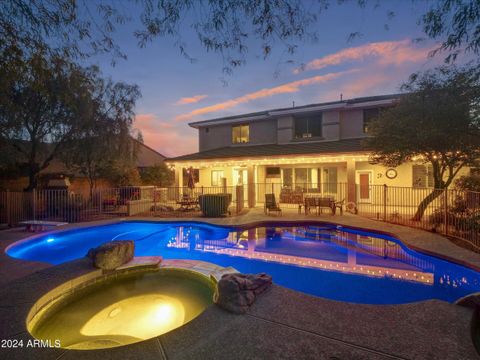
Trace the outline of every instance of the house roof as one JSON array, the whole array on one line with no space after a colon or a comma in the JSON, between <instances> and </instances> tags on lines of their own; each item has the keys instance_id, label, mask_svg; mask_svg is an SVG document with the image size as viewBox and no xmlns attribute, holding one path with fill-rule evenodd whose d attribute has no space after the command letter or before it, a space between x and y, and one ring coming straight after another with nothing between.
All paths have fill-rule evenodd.
<instances>
[{"instance_id":1,"label":"house roof","mask_svg":"<svg viewBox=\"0 0 480 360\"><path fill-rule=\"evenodd\" d=\"M346 153L367 152L368 148L364 146L363 141L366 138L352 138L333 141L309 142L282 144L253 145L245 146L234 146L218 148L167 159L167 161L189 161L226 158L241 158L264 157L298 155L302 154L305 155Z\"/></svg>"},{"instance_id":2,"label":"house roof","mask_svg":"<svg viewBox=\"0 0 480 360\"><path fill-rule=\"evenodd\" d=\"M284 108L273 109L257 112L237 115L193 122L188 125L194 128L199 128L205 126L215 125L225 123L233 123L239 121L253 121L266 119L272 117L298 113L346 108L350 108L360 106L368 107L369 105L373 106L380 105L379 103L384 103L386 106L402 96L402 94L390 94L386 95L372 96L366 97L362 97L337 101L311 104L300 106Z\"/></svg>"},{"instance_id":3,"label":"house roof","mask_svg":"<svg viewBox=\"0 0 480 360\"><path fill-rule=\"evenodd\" d=\"M137 145L136 161L135 162L137 167L143 168L144 167L151 167L160 164L165 160L166 156L157 151L145 144L132 137L132 141Z\"/></svg>"}]
</instances>

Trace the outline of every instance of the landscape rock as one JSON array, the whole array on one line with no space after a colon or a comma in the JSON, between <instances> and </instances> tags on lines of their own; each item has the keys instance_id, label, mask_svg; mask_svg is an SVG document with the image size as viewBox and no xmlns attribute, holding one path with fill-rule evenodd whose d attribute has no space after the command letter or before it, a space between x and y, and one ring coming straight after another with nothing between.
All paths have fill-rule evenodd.
<instances>
[{"instance_id":1,"label":"landscape rock","mask_svg":"<svg viewBox=\"0 0 480 360\"><path fill-rule=\"evenodd\" d=\"M456 303L454 304L461 306L473 309L480 309L480 293L474 293L463 297L454 302Z\"/></svg>"},{"instance_id":2,"label":"landscape rock","mask_svg":"<svg viewBox=\"0 0 480 360\"><path fill-rule=\"evenodd\" d=\"M130 240L115 240L103 244L95 248L89 249L87 256L91 259L94 266L104 270L113 270L132 260L134 256L134 241Z\"/></svg>"},{"instance_id":3,"label":"landscape rock","mask_svg":"<svg viewBox=\"0 0 480 360\"><path fill-rule=\"evenodd\" d=\"M248 309L255 301L257 296L266 290L272 283L272 277L264 273L256 274L251 274L232 273L223 275L218 284L214 296L214 302L219 306L228 311L238 314L242 314L246 313Z\"/></svg>"}]
</instances>

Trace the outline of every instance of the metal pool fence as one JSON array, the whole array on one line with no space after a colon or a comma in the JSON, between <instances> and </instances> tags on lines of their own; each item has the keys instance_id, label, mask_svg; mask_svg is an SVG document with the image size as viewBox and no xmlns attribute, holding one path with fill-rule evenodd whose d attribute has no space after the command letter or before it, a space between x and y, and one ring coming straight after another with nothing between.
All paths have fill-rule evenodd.
<instances>
[{"instance_id":1,"label":"metal pool fence","mask_svg":"<svg viewBox=\"0 0 480 360\"><path fill-rule=\"evenodd\" d=\"M244 207L243 186L205 187L196 187L192 189L187 187L174 187L162 188L151 186L133 186L98 190L93 192L92 195L76 194L66 190L36 190L29 192L0 191L0 224L15 226L23 221L32 220L39 220L69 222L78 222L99 220L118 217L141 216L180 217L195 217L201 215L199 199L202 195L215 194L228 194L231 202L227 210L229 214L240 213Z\"/></svg>"},{"instance_id":2,"label":"metal pool fence","mask_svg":"<svg viewBox=\"0 0 480 360\"><path fill-rule=\"evenodd\" d=\"M327 197L337 202L343 202L344 208L361 216L387 222L410 226L436 232L468 241L475 246L480 247L480 192L425 188L397 187L382 185L350 186L346 183L298 183L288 186L273 182L249 184L237 186L195 187L171 187L137 186L95 190L92 195L75 194L66 190L38 190L31 192L18 192L6 191L0 192L0 224L16 225L24 220L40 220L78 222L130 216L189 217L196 217L201 215L199 199L202 195L213 194L228 194L231 201L228 214L239 214L245 206L254 207L264 207L265 194L274 194L278 204L282 209L301 210L307 197Z\"/></svg>"},{"instance_id":3,"label":"metal pool fence","mask_svg":"<svg viewBox=\"0 0 480 360\"><path fill-rule=\"evenodd\" d=\"M356 207L359 215L374 219L428 230L465 240L480 248L480 192L464 191L449 189L416 188L408 187L394 187L383 185L371 185L369 197L363 199L357 198Z\"/></svg>"}]
</instances>

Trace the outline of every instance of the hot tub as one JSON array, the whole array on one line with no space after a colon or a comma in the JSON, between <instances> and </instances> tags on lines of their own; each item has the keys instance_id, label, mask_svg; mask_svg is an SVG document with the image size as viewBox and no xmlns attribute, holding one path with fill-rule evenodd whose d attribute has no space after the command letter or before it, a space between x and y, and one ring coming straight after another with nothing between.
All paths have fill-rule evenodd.
<instances>
[{"instance_id":1,"label":"hot tub","mask_svg":"<svg viewBox=\"0 0 480 360\"><path fill-rule=\"evenodd\" d=\"M153 338L186 324L204 311L212 302L214 282L204 275L185 269L161 268L156 270L142 271L133 271L94 278L87 282L64 291L70 285L66 284L44 295L32 308L27 320L27 329L37 339L47 341L62 348L84 350L117 347Z\"/></svg>"}]
</instances>

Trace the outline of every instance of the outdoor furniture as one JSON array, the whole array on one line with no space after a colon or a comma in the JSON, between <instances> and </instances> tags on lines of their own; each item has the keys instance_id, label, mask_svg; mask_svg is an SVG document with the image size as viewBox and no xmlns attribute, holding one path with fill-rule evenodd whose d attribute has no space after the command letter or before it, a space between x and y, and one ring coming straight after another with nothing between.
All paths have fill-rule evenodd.
<instances>
[{"instance_id":1,"label":"outdoor furniture","mask_svg":"<svg viewBox=\"0 0 480 360\"><path fill-rule=\"evenodd\" d=\"M199 200L194 198L193 198L187 194L184 194L181 200L176 202L180 206L179 211L187 211L194 210L198 208L199 208Z\"/></svg>"},{"instance_id":2,"label":"outdoor furniture","mask_svg":"<svg viewBox=\"0 0 480 360\"><path fill-rule=\"evenodd\" d=\"M278 213L281 213L282 210L281 209L276 202L275 195L273 194L265 194L265 204L264 211L267 215L268 214L272 211L274 211Z\"/></svg>"},{"instance_id":3,"label":"outdoor furniture","mask_svg":"<svg viewBox=\"0 0 480 360\"><path fill-rule=\"evenodd\" d=\"M47 230L49 228L56 227L69 224L65 222L43 221L39 220L28 220L30 221L25 221L19 222L20 225L24 225L25 227L25 231L34 232L39 232Z\"/></svg>"},{"instance_id":4,"label":"outdoor furniture","mask_svg":"<svg viewBox=\"0 0 480 360\"><path fill-rule=\"evenodd\" d=\"M335 215L336 210L335 201L330 197L314 197L310 196L312 197L306 197L305 200L305 214L308 215L313 207L316 211L317 216L321 212L323 208L327 208L331 210L333 216L334 215Z\"/></svg>"},{"instance_id":5,"label":"outdoor furniture","mask_svg":"<svg viewBox=\"0 0 480 360\"><path fill-rule=\"evenodd\" d=\"M316 203L316 199L313 197L306 197L304 201L305 215L308 215L310 212L312 207L313 208L314 208L318 216L318 212Z\"/></svg>"},{"instance_id":6,"label":"outdoor furniture","mask_svg":"<svg viewBox=\"0 0 480 360\"><path fill-rule=\"evenodd\" d=\"M337 207L340 211L340 214L343 215L343 207L345 204L345 199L340 200L342 201L336 201L334 204L335 208L334 215L336 212Z\"/></svg>"},{"instance_id":7,"label":"outdoor furniture","mask_svg":"<svg viewBox=\"0 0 480 360\"><path fill-rule=\"evenodd\" d=\"M293 190L287 187L283 187L280 193L280 203L295 204L302 204L303 202L303 191L304 190L300 189Z\"/></svg>"}]
</instances>

